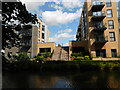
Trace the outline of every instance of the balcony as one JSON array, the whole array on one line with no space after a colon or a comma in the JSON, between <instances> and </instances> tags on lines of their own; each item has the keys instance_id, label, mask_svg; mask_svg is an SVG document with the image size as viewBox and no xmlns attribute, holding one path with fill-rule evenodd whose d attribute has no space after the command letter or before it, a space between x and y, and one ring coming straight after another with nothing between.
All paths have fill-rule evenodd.
<instances>
[{"instance_id":1,"label":"balcony","mask_svg":"<svg viewBox=\"0 0 120 90\"><path fill-rule=\"evenodd\" d=\"M22 32L22 36L25 37L32 37L32 31L30 30L25 30L23 31Z\"/></svg>"},{"instance_id":2,"label":"balcony","mask_svg":"<svg viewBox=\"0 0 120 90\"><path fill-rule=\"evenodd\" d=\"M93 12L92 16L92 20L95 21L101 21L106 17L105 12L100 11L98 12Z\"/></svg>"},{"instance_id":3,"label":"balcony","mask_svg":"<svg viewBox=\"0 0 120 90\"><path fill-rule=\"evenodd\" d=\"M19 44L22 46L26 46L27 47L32 45L31 39L30 41L23 41Z\"/></svg>"},{"instance_id":4,"label":"balcony","mask_svg":"<svg viewBox=\"0 0 120 90\"><path fill-rule=\"evenodd\" d=\"M102 32L107 29L106 23L105 25L103 22L96 22L98 23L94 23L93 26L93 31L98 32Z\"/></svg>"},{"instance_id":5,"label":"balcony","mask_svg":"<svg viewBox=\"0 0 120 90\"><path fill-rule=\"evenodd\" d=\"M93 12L100 11L101 11L105 5L105 3L101 1L94 1L93 0L91 9Z\"/></svg>"},{"instance_id":6,"label":"balcony","mask_svg":"<svg viewBox=\"0 0 120 90\"><path fill-rule=\"evenodd\" d=\"M81 37L81 33L79 32L77 32L76 37L77 38Z\"/></svg>"},{"instance_id":7,"label":"balcony","mask_svg":"<svg viewBox=\"0 0 120 90\"><path fill-rule=\"evenodd\" d=\"M105 43L108 42L108 37L106 36L107 37L101 36L95 36L95 43L99 43L97 44L101 43Z\"/></svg>"}]
</instances>

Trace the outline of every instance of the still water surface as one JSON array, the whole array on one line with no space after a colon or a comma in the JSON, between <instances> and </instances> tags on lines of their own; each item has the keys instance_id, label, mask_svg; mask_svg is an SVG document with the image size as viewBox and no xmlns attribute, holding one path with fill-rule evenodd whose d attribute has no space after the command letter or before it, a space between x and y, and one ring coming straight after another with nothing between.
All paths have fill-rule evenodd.
<instances>
[{"instance_id":1,"label":"still water surface","mask_svg":"<svg viewBox=\"0 0 120 90\"><path fill-rule=\"evenodd\" d=\"M94 71L90 71L82 72L78 71L78 72L47 72L42 73L36 72L33 73L29 72L21 72L15 73L7 72L3 72L3 77L2 75L3 83L2 81L3 87L4 88L120 88L120 72L116 72L100 71L98 72Z\"/></svg>"}]
</instances>

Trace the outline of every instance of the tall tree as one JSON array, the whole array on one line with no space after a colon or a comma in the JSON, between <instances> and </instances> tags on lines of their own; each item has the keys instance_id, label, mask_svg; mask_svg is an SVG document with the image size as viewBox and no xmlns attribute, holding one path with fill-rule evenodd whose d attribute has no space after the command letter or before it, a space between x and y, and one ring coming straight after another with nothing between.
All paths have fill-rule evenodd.
<instances>
[{"instance_id":1,"label":"tall tree","mask_svg":"<svg viewBox=\"0 0 120 90\"><path fill-rule=\"evenodd\" d=\"M33 24L37 23L37 17L36 13L35 15L33 15L27 11L25 4L23 4L20 2L2 2L2 49L14 47L12 46L19 46L19 39L20 41L19 35L20 35L19 31L21 30L23 24L24 25L25 25L29 23Z\"/></svg>"}]
</instances>

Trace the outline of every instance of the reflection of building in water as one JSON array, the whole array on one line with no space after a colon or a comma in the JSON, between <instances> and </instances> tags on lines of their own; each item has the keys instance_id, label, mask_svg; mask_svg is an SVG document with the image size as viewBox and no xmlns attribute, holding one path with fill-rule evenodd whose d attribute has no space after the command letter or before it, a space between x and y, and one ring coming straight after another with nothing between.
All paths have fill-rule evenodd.
<instances>
[{"instance_id":1,"label":"reflection of building in water","mask_svg":"<svg viewBox=\"0 0 120 90\"><path fill-rule=\"evenodd\" d=\"M61 80L62 80L62 78L55 76L52 77L42 76L37 75L29 78L31 84L35 86L32 87L37 88L54 88L54 87L57 83L58 82Z\"/></svg>"},{"instance_id":2,"label":"reflection of building in water","mask_svg":"<svg viewBox=\"0 0 120 90\"><path fill-rule=\"evenodd\" d=\"M120 81L118 80L116 80L118 79L112 76L109 76L108 79L108 88L120 88Z\"/></svg>"}]
</instances>

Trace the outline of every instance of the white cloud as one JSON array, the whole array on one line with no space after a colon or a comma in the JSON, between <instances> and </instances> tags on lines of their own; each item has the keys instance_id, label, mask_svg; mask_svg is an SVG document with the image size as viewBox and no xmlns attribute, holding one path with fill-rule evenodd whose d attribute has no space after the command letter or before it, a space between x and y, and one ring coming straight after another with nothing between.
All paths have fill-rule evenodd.
<instances>
[{"instance_id":1,"label":"white cloud","mask_svg":"<svg viewBox=\"0 0 120 90\"><path fill-rule=\"evenodd\" d=\"M69 42L65 43L64 42L63 46L69 46Z\"/></svg>"},{"instance_id":2,"label":"white cloud","mask_svg":"<svg viewBox=\"0 0 120 90\"><path fill-rule=\"evenodd\" d=\"M26 7L28 11L32 12L30 13L38 14L39 8L41 6L45 5L45 2L33 2L31 1L33 0L29 0L32 2L26 2L28 1L22 0L21 0L23 4L25 4Z\"/></svg>"},{"instance_id":3,"label":"white cloud","mask_svg":"<svg viewBox=\"0 0 120 90\"><path fill-rule=\"evenodd\" d=\"M34 12L36 10L41 6L45 5L46 2L55 2L57 4L61 3L60 2L60 0L19 0L26 5L27 10Z\"/></svg>"},{"instance_id":4,"label":"white cloud","mask_svg":"<svg viewBox=\"0 0 120 90\"><path fill-rule=\"evenodd\" d=\"M75 35L74 35L67 33L60 33L62 34L57 34L52 37L50 37L50 41L53 42L58 42L64 39L70 38L74 38Z\"/></svg>"},{"instance_id":5,"label":"white cloud","mask_svg":"<svg viewBox=\"0 0 120 90\"><path fill-rule=\"evenodd\" d=\"M72 9L81 7L83 4L84 3L80 0L62 0L62 2L61 2L65 8L69 9L70 11Z\"/></svg>"},{"instance_id":6,"label":"white cloud","mask_svg":"<svg viewBox=\"0 0 120 90\"><path fill-rule=\"evenodd\" d=\"M56 34L57 38L61 39L70 38L74 36L72 35L71 35L68 33L62 33L58 35L57 36Z\"/></svg>"},{"instance_id":7,"label":"white cloud","mask_svg":"<svg viewBox=\"0 0 120 90\"><path fill-rule=\"evenodd\" d=\"M62 12L63 9L64 8L56 4L51 4L50 7L52 7L56 9L57 10L61 10Z\"/></svg>"},{"instance_id":8,"label":"white cloud","mask_svg":"<svg viewBox=\"0 0 120 90\"><path fill-rule=\"evenodd\" d=\"M59 10L55 11L46 11L42 13L42 18L44 22L48 25L56 25L63 24L67 24L80 17L80 14L82 10L81 9L79 10L74 13L63 12Z\"/></svg>"},{"instance_id":9,"label":"white cloud","mask_svg":"<svg viewBox=\"0 0 120 90\"><path fill-rule=\"evenodd\" d=\"M72 29L64 29L66 30L61 30L56 33L53 37L50 37L50 41L53 42L59 42L64 40L62 39L68 39L69 38L70 40L70 37L73 41L75 39L75 35L74 34L70 34L71 31L72 33Z\"/></svg>"},{"instance_id":10,"label":"white cloud","mask_svg":"<svg viewBox=\"0 0 120 90\"><path fill-rule=\"evenodd\" d=\"M66 33L64 32L68 33L72 32L72 29L67 29L63 30L59 30L58 33Z\"/></svg>"}]
</instances>

